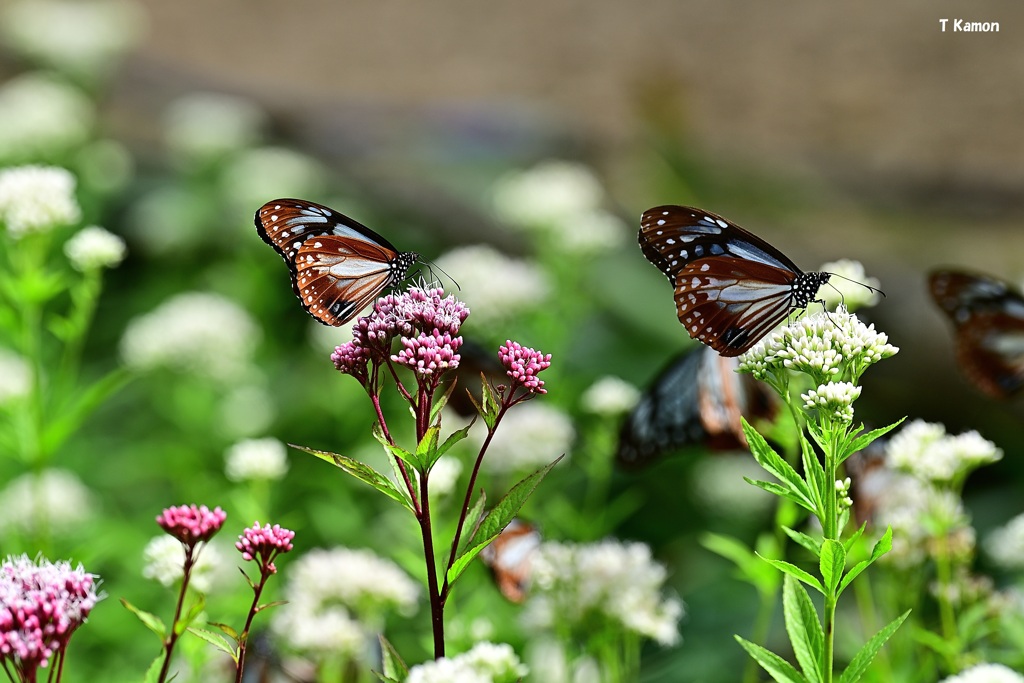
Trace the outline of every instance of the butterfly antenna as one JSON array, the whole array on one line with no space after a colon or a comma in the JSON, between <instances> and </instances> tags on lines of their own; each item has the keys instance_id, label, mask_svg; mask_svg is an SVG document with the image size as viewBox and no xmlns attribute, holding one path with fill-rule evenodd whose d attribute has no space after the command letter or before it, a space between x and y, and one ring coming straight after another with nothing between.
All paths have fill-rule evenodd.
<instances>
[{"instance_id":1,"label":"butterfly antenna","mask_svg":"<svg viewBox=\"0 0 1024 683\"><path fill-rule=\"evenodd\" d=\"M436 264L428 260L421 257L421 261L427 266L432 278L436 281L440 282L438 278L434 274L434 268L435 268L454 284L457 290L461 292L461 288L458 282Z\"/></svg>"},{"instance_id":2,"label":"butterfly antenna","mask_svg":"<svg viewBox=\"0 0 1024 683\"><path fill-rule=\"evenodd\" d=\"M880 294L883 298L887 296L884 291L880 289L853 279L834 273L829 273L830 277L836 277L861 286L872 292ZM829 283L838 293L839 290ZM839 296L842 296L841 291Z\"/></svg>"}]
</instances>

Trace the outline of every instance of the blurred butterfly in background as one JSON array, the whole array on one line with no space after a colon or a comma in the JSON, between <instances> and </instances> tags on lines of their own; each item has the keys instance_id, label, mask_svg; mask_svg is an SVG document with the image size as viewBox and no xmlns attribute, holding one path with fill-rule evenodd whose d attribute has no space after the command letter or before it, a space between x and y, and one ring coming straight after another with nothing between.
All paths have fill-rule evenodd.
<instances>
[{"instance_id":1,"label":"blurred butterfly in background","mask_svg":"<svg viewBox=\"0 0 1024 683\"><path fill-rule=\"evenodd\" d=\"M667 276L673 286L678 318L692 338L705 344L724 356L736 356L748 350L794 310L806 308L832 274L821 272L804 272L779 250L742 228L714 214L696 208L667 205L653 208L643 212L638 239L644 256Z\"/></svg>"},{"instance_id":2,"label":"blurred butterfly in background","mask_svg":"<svg viewBox=\"0 0 1024 683\"><path fill-rule=\"evenodd\" d=\"M489 568L500 591L506 599L517 604L522 603L527 597L531 576L531 566L532 558L542 542L542 537L536 525L518 518L513 518L506 528L488 545L480 553L480 557Z\"/></svg>"},{"instance_id":3,"label":"blurred butterfly in background","mask_svg":"<svg viewBox=\"0 0 1024 683\"><path fill-rule=\"evenodd\" d=\"M779 408L776 397L766 385L736 371L739 362L734 358L720 356L707 346L690 347L671 360L647 388L621 428L616 458L620 464L629 467L642 466L663 455L686 446L700 446L715 450L736 450L746 447L739 417L772 419Z\"/></svg>"},{"instance_id":4,"label":"blurred butterfly in background","mask_svg":"<svg viewBox=\"0 0 1024 683\"><path fill-rule=\"evenodd\" d=\"M980 389L994 398L1005 399L1019 391L1024 385L1024 297L1005 283L990 277L952 270L936 270L929 275L929 287L932 298L954 325L956 353L958 362L970 380Z\"/></svg>"},{"instance_id":5,"label":"blurred butterfly in background","mask_svg":"<svg viewBox=\"0 0 1024 683\"><path fill-rule=\"evenodd\" d=\"M418 253L400 252L387 240L362 224L327 207L309 201L294 199L276 199L265 204L255 214L255 224L259 236L280 254L289 267L293 290L308 313L325 325L340 326L348 322L385 290L404 279L408 271L418 260Z\"/></svg>"}]
</instances>

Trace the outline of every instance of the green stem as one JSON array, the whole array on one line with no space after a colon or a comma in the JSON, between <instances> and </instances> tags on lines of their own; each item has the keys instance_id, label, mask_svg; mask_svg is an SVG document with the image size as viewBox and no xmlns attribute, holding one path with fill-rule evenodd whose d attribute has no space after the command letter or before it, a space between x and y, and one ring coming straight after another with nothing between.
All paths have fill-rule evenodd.
<instances>
[{"instance_id":1,"label":"green stem","mask_svg":"<svg viewBox=\"0 0 1024 683\"><path fill-rule=\"evenodd\" d=\"M936 539L937 544L936 571L939 587L937 594L938 605L943 638L950 643L959 643L956 624L956 618L953 605L949 598L950 589L952 585L952 566L948 541L948 533L942 532ZM957 658L951 654L945 654L946 666L949 671L957 671Z\"/></svg>"},{"instance_id":2,"label":"green stem","mask_svg":"<svg viewBox=\"0 0 1024 683\"><path fill-rule=\"evenodd\" d=\"M824 628L825 634L823 666L823 683L831 683L833 678L834 639L835 633L835 621L836 599L838 597L830 592L825 596L824 607Z\"/></svg>"}]
</instances>

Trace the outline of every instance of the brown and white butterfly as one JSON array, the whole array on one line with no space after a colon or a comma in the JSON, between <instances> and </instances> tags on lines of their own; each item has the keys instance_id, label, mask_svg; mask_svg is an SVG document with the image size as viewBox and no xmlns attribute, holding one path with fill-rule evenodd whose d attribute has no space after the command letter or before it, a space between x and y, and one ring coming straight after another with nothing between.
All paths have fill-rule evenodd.
<instances>
[{"instance_id":1,"label":"brown and white butterfly","mask_svg":"<svg viewBox=\"0 0 1024 683\"><path fill-rule=\"evenodd\" d=\"M542 541L541 535L536 525L515 517L496 538L480 552L480 557L490 569L498 588L505 598L514 603L522 603L527 597L531 578L532 560Z\"/></svg>"},{"instance_id":2,"label":"brown and white butterfly","mask_svg":"<svg viewBox=\"0 0 1024 683\"><path fill-rule=\"evenodd\" d=\"M419 255L413 252L400 252L385 238L351 218L324 206L305 200L283 198L268 202L255 213L256 232L282 256L289 268L293 290L308 313L324 325L341 326L348 322L385 290L404 279L409 269L418 261Z\"/></svg>"}]
</instances>

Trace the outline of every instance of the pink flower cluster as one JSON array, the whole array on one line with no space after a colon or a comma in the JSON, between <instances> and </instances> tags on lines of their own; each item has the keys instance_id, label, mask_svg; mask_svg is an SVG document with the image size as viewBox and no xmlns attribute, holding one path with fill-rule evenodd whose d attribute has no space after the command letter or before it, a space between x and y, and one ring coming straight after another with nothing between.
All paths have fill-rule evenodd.
<instances>
[{"instance_id":1,"label":"pink flower cluster","mask_svg":"<svg viewBox=\"0 0 1024 683\"><path fill-rule=\"evenodd\" d=\"M22 680L36 680L36 669L46 667L51 656L64 649L76 628L85 622L92 609L103 596L97 595L97 576L85 572L81 564L76 570L66 561L54 563L41 558L36 562L23 555L9 558L0 563L0 660L19 673Z\"/></svg>"},{"instance_id":2,"label":"pink flower cluster","mask_svg":"<svg viewBox=\"0 0 1024 683\"><path fill-rule=\"evenodd\" d=\"M413 369L422 376L457 367L459 358L458 349L462 342L457 333L470 312L467 306L452 295L444 296L441 288L425 288L412 286L404 293L387 295L377 300L370 315L358 319L353 329L353 340L337 347L330 358L340 372L353 376L364 386L368 378L368 363L384 363L388 358ZM404 349L397 354L391 355L391 344L396 337L401 339Z\"/></svg>"},{"instance_id":3,"label":"pink flower cluster","mask_svg":"<svg viewBox=\"0 0 1024 683\"><path fill-rule=\"evenodd\" d=\"M207 542L218 532L227 517L226 513L219 506L212 511L206 506L197 506L193 504L167 508L156 519L157 523L169 534L188 546L193 546L201 542Z\"/></svg>"},{"instance_id":4,"label":"pink flower cluster","mask_svg":"<svg viewBox=\"0 0 1024 683\"><path fill-rule=\"evenodd\" d=\"M276 525L272 527L268 524L261 528L257 520L251 528L246 528L234 546L239 550L246 561L256 560L261 569L265 568L270 573L276 573L277 569L273 562L277 555L292 550L293 546L291 541L294 537L294 532Z\"/></svg>"},{"instance_id":5,"label":"pink flower cluster","mask_svg":"<svg viewBox=\"0 0 1024 683\"><path fill-rule=\"evenodd\" d=\"M499 357L506 370L506 374L513 379L513 388L520 385L531 393L546 393L546 389L542 388L545 383L536 376L550 366L551 354L543 354L531 348L525 347L508 339L505 344L499 348Z\"/></svg>"}]
</instances>

